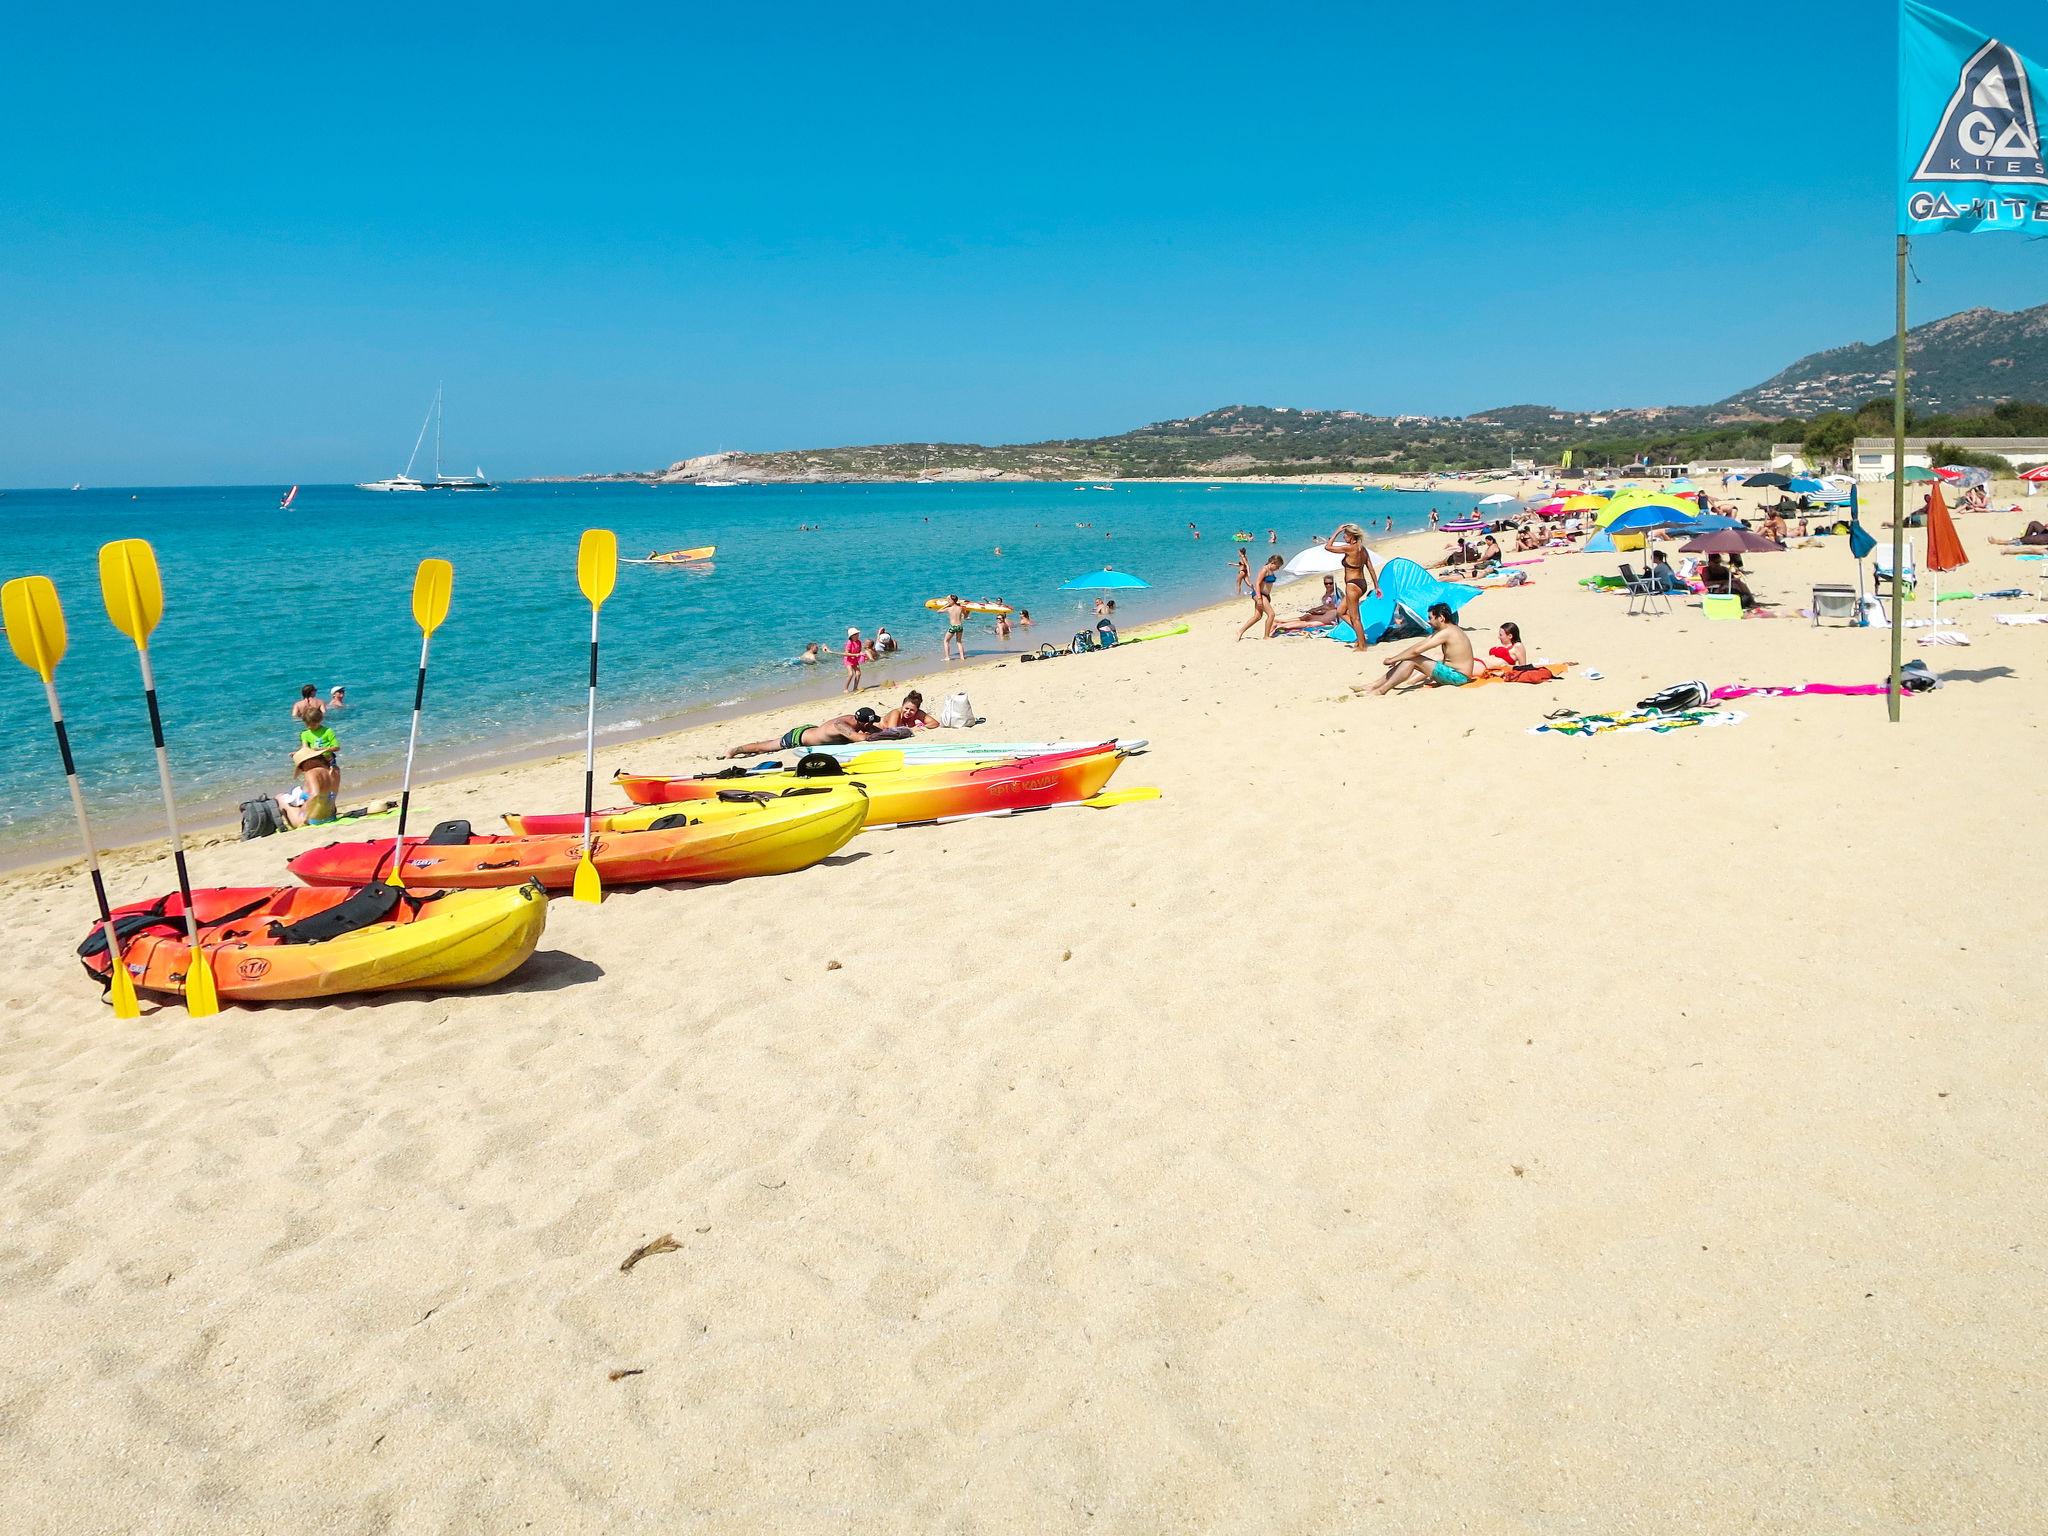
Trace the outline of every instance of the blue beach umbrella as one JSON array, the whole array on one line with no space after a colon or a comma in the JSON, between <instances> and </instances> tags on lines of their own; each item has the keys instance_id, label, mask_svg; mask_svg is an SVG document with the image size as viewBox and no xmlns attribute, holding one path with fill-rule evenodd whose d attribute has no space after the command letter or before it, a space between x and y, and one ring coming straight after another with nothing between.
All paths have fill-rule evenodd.
<instances>
[{"instance_id":1,"label":"blue beach umbrella","mask_svg":"<svg viewBox=\"0 0 2048 1536\"><path fill-rule=\"evenodd\" d=\"M1647 505L1628 509L1620 513L1607 523L1605 530L1609 535L1669 528L1690 531L1696 526L1696 519L1671 507L1660 505Z\"/></svg>"},{"instance_id":2,"label":"blue beach umbrella","mask_svg":"<svg viewBox=\"0 0 2048 1536\"><path fill-rule=\"evenodd\" d=\"M1804 494L1812 494L1824 492L1827 487L1817 479L1799 477L1790 479L1786 488L1793 492Z\"/></svg>"},{"instance_id":3,"label":"blue beach umbrella","mask_svg":"<svg viewBox=\"0 0 2048 1536\"><path fill-rule=\"evenodd\" d=\"M1718 514L1707 514L1693 519L1685 530L1690 533L1733 530L1745 526L1740 520Z\"/></svg>"},{"instance_id":4,"label":"blue beach umbrella","mask_svg":"<svg viewBox=\"0 0 2048 1536\"><path fill-rule=\"evenodd\" d=\"M1069 591L1140 589L1150 588L1148 583L1133 575L1108 569L1082 575L1062 584L1059 590Z\"/></svg>"}]
</instances>

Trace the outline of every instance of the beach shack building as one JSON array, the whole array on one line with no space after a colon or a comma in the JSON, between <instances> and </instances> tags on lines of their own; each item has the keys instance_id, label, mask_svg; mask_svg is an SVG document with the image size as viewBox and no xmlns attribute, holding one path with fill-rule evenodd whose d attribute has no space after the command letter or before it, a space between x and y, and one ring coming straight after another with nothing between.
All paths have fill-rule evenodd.
<instances>
[{"instance_id":1,"label":"beach shack building","mask_svg":"<svg viewBox=\"0 0 2048 1536\"><path fill-rule=\"evenodd\" d=\"M2016 470L2022 471L2048 462L2048 438L1973 438L1964 440L1950 439L1955 445L1975 452L1993 454L2008 460ZM1854 440L1852 451L1852 470L1857 480L1876 481L1886 479L1893 471L1893 440L1888 437L1859 437ZM1929 452L1930 446L1944 439L1909 436L1905 441L1905 467L1933 467Z\"/></svg>"}]
</instances>

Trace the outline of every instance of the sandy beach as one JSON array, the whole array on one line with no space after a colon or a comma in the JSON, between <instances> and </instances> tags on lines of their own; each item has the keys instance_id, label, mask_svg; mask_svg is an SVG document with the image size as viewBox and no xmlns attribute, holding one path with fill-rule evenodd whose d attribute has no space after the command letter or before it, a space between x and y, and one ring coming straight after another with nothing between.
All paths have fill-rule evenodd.
<instances>
[{"instance_id":1,"label":"sandy beach","mask_svg":"<svg viewBox=\"0 0 2048 1536\"><path fill-rule=\"evenodd\" d=\"M1664 685L1880 682L1890 636L1801 618L1812 582L1856 579L1840 538L1749 562L1778 618L1710 623L1694 599L1652 618L1578 586L1616 556L1555 555L1466 610L1475 639L1514 619L1535 655L1577 664L1561 682L1357 697L1380 663L1318 638L1233 641L1243 599L1195 613L1189 635L1094 656L974 667L963 685L1001 738L1147 737L1114 784L1160 786L1158 802L864 835L820 867L732 886L615 891L599 909L557 900L538 956L485 992L115 1020L71 954L91 915L75 866L0 876L10 964L0 985L1 1528L27 1532L763 1530L2016 1532L2043 1528L2048 1381L2041 845L2048 627L1996 624L2041 599L1943 604L1968 648L1906 646L1948 681L1888 723L1882 698L1747 697L1739 724L1661 734L1531 735L1549 710L1623 710ZM575 804L581 754L430 785L417 823ZM687 772L733 741L795 723L785 712L601 754L598 771ZM1959 517L1971 563L1942 589L2044 588L2043 567L1990 549L2025 517ZM317 834L195 847L200 884L270 883ZM109 860L120 900L174 884L155 847ZM930 655L871 670L876 700L938 673ZM629 1252L667 1234L678 1246L620 1271Z\"/></svg>"}]
</instances>

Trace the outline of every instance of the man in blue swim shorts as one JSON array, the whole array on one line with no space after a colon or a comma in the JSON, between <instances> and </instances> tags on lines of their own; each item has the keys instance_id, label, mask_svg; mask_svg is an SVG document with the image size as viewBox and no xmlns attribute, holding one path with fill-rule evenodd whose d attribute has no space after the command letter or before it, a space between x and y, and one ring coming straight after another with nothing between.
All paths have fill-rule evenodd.
<instances>
[{"instance_id":1,"label":"man in blue swim shorts","mask_svg":"<svg viewBox=\"0 0 2048 1536\"><path fill-rule=\"evenodd\" d=\"M1358 691L1382 695L1407 682L1420 682L1429 687L1463 686L1474 677L1475 661L1470 639L1457 624L1449 606L1437 602L1428 611L1431 635L1404 648L1389 661L1384 677L1378 683Z\"/></svg>"}]
</instances>

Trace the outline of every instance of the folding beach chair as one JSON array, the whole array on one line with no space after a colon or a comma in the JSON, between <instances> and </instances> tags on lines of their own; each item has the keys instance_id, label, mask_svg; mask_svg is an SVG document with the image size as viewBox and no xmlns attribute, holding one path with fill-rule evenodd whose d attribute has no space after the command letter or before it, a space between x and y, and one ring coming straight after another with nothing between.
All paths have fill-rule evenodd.
<instances>
[{"instance_id":1,"label":"folding beach chair","mask_svg":"<svg viewBox=\"0 0 2048 1536\"><path fill-rule=\"evenodd\" d=\"M1670 596L1658 586L1649 575L1636 575L1631 565L1623 564L1619 570L1629 598L1629 615L1634 616L1639 613L1652 614L1656 612L1655 603L1662 601L1665 613L1671 612Z\"/></svg>"},{"instance_id":2,"label":"folding beach chair","mask_svg":"<svg viewBox=\"0 0 2048 1536\"><path fill-rule=\"evenodd\" d=\"M1837 619L1853 626L1860 622L1860 602L1856 589L1846 584L1815 584L1812 590L1813 627L1818 627L1824 619Z\"/></svg>"},{"instance_id":3,"label":"folding beach chair","mask_svg":"<svg viewBox=\"0 0 2048 1536\"><path fill-rule=\"evenodd\" d=\"M1872 552L1873 591L1883 591L1894 579L1890 547L1881 542ZM1911 545L1908 544L1902 577L1906 591L1910 593L1915 591L1917 584L1917 575Z\"/></svg>"}]
</instances>

